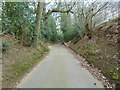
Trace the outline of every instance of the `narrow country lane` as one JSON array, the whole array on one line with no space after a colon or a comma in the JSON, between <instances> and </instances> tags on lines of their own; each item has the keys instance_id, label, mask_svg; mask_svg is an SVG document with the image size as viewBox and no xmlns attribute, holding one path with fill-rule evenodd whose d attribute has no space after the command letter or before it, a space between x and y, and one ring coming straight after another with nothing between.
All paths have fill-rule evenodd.
<instances>
[{"instance_id":1,"label":"narrow country lane","mask_svg":"<svg viewBox=\"0 0 120 90\"><path fill-rule=\"evenodd\" d=\"M102 83L92 76L86 69L81 66L80 65L77 60L67 49L67 48L61 45L53 45L49 48L51 48L50 53L45 57L43 61L38 64L39 65L32 70L20 83L17 87L20 88L103 88L103 87ZM93 84L96 83L96 85Z\"/></svg>"}]
</instances>

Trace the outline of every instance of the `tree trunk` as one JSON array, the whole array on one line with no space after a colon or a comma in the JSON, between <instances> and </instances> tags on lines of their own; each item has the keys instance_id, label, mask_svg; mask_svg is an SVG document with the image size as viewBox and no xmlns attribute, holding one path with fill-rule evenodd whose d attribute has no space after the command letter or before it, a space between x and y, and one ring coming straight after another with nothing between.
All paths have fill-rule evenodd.
<instances>
[{"instance_id":1,"label":"tree trunk","mask_svg":"<svg viewBox=\"0 0 120 90\"><path fill-rule=\"evenodd\" d=\"M43 9L43 2L38 2L37 10L36 17L36 44L38 47L39 41L40 29L40 23L42 15Z\"/></svg>"},{"instance_id":2,"label":"tree trunk","mask_svg":"<svg viewBox=\"0 0 120 90\"><path fill-rule=\"evenodd\" d=\"M91 39L92 37L92 31L90 29L88 24L86 24L85 27L88 38Z\"/></svg>"}]
</instances>

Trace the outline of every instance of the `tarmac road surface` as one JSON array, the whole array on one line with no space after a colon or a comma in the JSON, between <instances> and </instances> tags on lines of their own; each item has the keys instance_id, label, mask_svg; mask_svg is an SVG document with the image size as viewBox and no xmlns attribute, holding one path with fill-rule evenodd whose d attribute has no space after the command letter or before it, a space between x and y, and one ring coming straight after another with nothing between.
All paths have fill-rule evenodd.
<instances>
[{"instance_id":1,"label":"tarmac road surface","mask_svg":"<svg viewBox=\"0 0 120 90\"><path fill-rule=\"evenodd\" d=\"M37 67L36 67L19 83L17 87L20 88L103 88L103 87L102 83L95 78L84 68L79 64L77 59L67 50L67 48L62 45L53 45L49 47L51 49L49 54L39 63Z\"/></svg>"}]
</instances>

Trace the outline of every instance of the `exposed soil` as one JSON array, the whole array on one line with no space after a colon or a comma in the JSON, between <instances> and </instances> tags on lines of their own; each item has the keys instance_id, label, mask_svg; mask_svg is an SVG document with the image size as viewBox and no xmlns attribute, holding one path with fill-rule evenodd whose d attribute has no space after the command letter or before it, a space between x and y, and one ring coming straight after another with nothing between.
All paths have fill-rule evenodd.
<instances>
[{"instance_id":1,"label":"exposed soil","mask_svg":"<svg viewBox=\"0 0 120 90\"><path fill-rule=\"evenodd\" d=\"M39 47L35 48L36 47L32 47L24 46L18 43L16 39L15 40L12 36L8 35L5 35L7 36L2 37L4 42L9 42L9 48L8 48L4 50L3 51L3 56L2 60L3 58L2 71L3 73L2 74L3 78L2 85L3 88L10 88L15 86L16 82L17 82L31 69L40 61L42 60L42 58L48 51L47 47L43 44L39 45Z\"/></svg>"},{"instance_id":2,"label":"exposed soil","mask_svg":"<svg viewBox=\"0 0 120 90\"><path fill-rule=\"evenodd\" d=\"M98 79L98 80L102 82L103 86L106 88L113 88L113 90L115 89L115 84L111 84L107 78L102 74L101 70L97 69L99 68L94 67L94 65L89 63L86 59L73 51L72 49L68 48L68 49L79 61L80 65L87 69L93 76L94 77Z\"/></svg>"},{"instance_id":3,"label":"exposed soil","mask_svg":"<svg viewBox=\"0 0 120 90\"><path fill-rule=\"evenodd\" d=\"M71 48L76 53L86 59L82 59L83 61L82 65L88 68L96 76L98 76L98 79L102 79L101 80L106 87L115 87L116 84L116 87L120 87L120 80L119 61L120 61L119 57L118 46L119 45L118 38L119 40L118 33L119 33L118 30L119 24L118 26L118 21L120 18L117 18L117 19L104 23L96 27L95 31L94 31L92 39L89 40L87 36L86 36L80 40L75 44L71 44L72 42L66 44L68 44L67 46ZM92 68L92 67L96 67L97 69ZM111 83L111 85L109 84L110 83ZM89 64L86 64L87 63ZM103 74L100 74L101 73ZM105 82L107 83L104 83ZM108 82L109 81L109 83Z\"/></svg>"}]
</instances>

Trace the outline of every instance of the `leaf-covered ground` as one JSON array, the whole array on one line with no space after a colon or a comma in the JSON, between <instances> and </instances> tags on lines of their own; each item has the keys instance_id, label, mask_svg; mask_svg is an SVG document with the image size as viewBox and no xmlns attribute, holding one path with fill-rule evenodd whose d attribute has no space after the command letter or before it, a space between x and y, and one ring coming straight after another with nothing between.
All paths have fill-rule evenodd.
<instances>
[{"instance_id":1,"label":"leaf-covered ground","mask_svg":"<svg viewBox=\"0 0 120 90\"><path fill-rule=\"evenodd\" d=\"M89 40L86 36L75 44L70 46L71 49L77 53L82 56L91 64L92 64L100 70L101 70L101 71L107 78L110 82L111 83L117 84L115 85L118 87L120 87L119 84L120 86L120 78L119 61L120 63L119 59L118 44L119 46L118 37L119 39L118 34L119 33L117 29L118 27L118 21L120 18L117 18L117 19L104 23L96 27L96 32L95 30L93 36L91 40Z\"/></svg>"}]
</instances>

